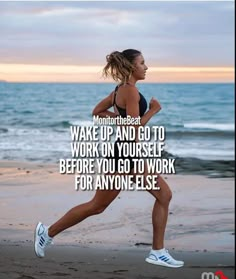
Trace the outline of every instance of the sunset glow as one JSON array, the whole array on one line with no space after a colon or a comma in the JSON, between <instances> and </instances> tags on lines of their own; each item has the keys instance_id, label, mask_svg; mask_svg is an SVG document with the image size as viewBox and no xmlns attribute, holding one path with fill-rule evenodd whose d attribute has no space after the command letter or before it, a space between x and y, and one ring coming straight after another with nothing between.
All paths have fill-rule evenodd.
<instances>
[{"instance_id":1,"label":"sunset glow","mask_svg":"<svg viewBox=\"0 0 236 279\"><path fill-rule=\"evenodd\" d=\"M111 78L105 80L102 76L102 70L105 64L107 55L114 51L121 52L126 49L137 49L141 51L149 68L144 82L234 82L234 2L188 2L175 1L167 3L163 1L139 1L135 2L123 1L92 2L86 1L36 2L12 1L0 2L0 31L2 40L0 47L0 80L11 82L112 82Z\"/></svg>"},{"instance_id":2,"label":"sunset glow","mask_svg":"<svg viewBox=\"0 0 236 279\"><path fill-rule=\"evenodd\" d=\"M0 64L1 79L11 82L56 82L101 82L112 81L110 80L104 80L102 77L102 66L84 66L62 65L35 65L13 64ZM209 81L216 82L233 82L234 78L234 67L149 67L145 82L198 82L196 81L203 82Z\"/></svg>"}]
</instances>

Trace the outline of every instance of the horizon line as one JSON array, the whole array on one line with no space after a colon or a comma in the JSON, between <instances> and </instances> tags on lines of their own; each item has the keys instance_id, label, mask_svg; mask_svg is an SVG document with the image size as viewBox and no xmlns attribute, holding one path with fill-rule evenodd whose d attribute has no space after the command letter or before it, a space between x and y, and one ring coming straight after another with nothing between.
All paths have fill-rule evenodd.
<instances>
[{"instance_id":1,"label":"horizon line","mask_svg":"<svg viewBox=\"0 0 236 279\"><path fill-rule=\"evenodd\" d=\"M53 84L57 83L66 84L112 84L116 83L115 84L118 82L112 81L105 82L95 81L90 81L92 82L86 81L13 81L1 80L0 78L0 84L3 83L38 83ZM194 81L196 82L190 81L180 81L158 82L152 81L154 82L148 81L142 81L136 83L143 84L235 84L235 82L233 81Z\"/></svg>"},{"instance_id":2,"label":"horizon line","mask_svg":"<svg viewBox=\"0 0 236 279\"><path fill-rule=\"evenodd\" d=\"M1 75L0 79L13 82L71 82L75 83L92 82L102 83L112 82L112 80L105 80L103 76L102 66L87 66L65 65L51 65L29 64L6 64L0 63L0 73ZM153 67L149 66L147 73L147 76L144 82L182 83L189 82L191 83L200 82L206 83L211 82L234 82L234 67L199 67L182 67L178 66L172 67Z\"/></svg>"}]
</instances>

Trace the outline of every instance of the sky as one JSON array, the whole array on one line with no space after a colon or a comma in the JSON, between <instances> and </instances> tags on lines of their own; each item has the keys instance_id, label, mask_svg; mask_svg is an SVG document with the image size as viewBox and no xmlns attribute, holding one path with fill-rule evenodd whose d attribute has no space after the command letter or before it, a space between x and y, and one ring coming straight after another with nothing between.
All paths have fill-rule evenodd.
<instances>
[{"instance_id":1,"label":"sky","mask_svg":"<svg viewBox=\"0 0 236 279\"><path fill-rule=\"evenodd\" d=\"M103 80L101 73L106 61L106 55L115 50L121 51L128 48L133 48L141 51L149 68L147 73L146 82L234 82L234 1L210 2L175 1L171 2L149 2L145 1L131 2L127 1L105 2L54 2L0 2L0 80L23 82L111 82L113 80Z\"/></svg>"}]
</instances>

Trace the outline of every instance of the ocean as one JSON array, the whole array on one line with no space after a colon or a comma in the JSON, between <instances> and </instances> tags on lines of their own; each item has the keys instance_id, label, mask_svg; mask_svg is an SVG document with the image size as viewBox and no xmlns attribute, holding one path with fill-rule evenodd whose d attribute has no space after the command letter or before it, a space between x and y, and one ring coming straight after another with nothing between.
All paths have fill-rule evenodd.
<instances>
[{"instance_id":1,"label":"ocean","mask_svg":"<svg viewBox=\"0 0 236 279\"><path fill-rule=\"evenodd\" d=\"M0 160L8 160L27 161L43 163L58 163L60 158L71 158L70 143L71 139L70 130L70 125L92 125L92 111L97 103L115 88L115 84L109 83L16 83L1 82L0 87ZM165 151L164 157L176 158L175 163L177 173L205 174L211 177L234 177L234 159L235 155L234 136L235 123L234 118L234 83L221 84L217 83L205 84L170 84L138 83L137 86L148 102L153 97L157 98L163 109L150 120L149 125L164 126L166 130Z\"/></svg>"}]
</instances>

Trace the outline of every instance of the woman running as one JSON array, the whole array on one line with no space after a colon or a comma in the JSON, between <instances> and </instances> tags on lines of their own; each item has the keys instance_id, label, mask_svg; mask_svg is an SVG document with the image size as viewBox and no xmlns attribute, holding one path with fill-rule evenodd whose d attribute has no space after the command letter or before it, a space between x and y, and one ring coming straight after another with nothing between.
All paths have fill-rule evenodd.
<instances>
[{"instance_id":1,"label":"woman running","mask_svg":"<svg viewBox=\"0 0 236 279\"><path fill-rule=\"evenodd\" d=\"M137 81L145 79L146 72L148 68L145 63L143 55L140 51L132 49L128 49L121 52L115 51L106 57L107 63L103 71L105 77L110 76L117 82L119 82L115 90L97 104L93 111L93 115L101 117L115 117L119 116L124 117L130 116L134 118L140 117L140 125L145 126L152 117L160 111L161 107L159 103L156 99L152 98L149 103L149 108L147 108L147 103L145 98L138 90L136 86ZM112 202L118 195L121 190L97 190L94 197L89 201L83 204L78 205L70 210L60 219L50 226L47 226L39 222L36 227L35 232L35 241L34 246L37 257L44 257L45 253L45 248L51 243L53 238L61 232L79 223L88 217L93 215L102 213ZM146 262L157 265L175 268L182 267L185 262L174 259L165 248L164 241L165 231L167 222L169 205L172 195L172 193L166 181L159 175L157 181L158 187L152 187L156 189L147 190L155 199L152 215L153 233L152 248L146 259ZM131 172L135 180L135 175L144 175L144 181L148 174L146 163L144 173L134 173L132 157L128 157L131 167ZM114 158L116 162L116 173L109 175L125 175L117 171L117 159L123 159L119 157L117 145L118 141L115 144L115 154ZM108 110L113 107L115 112ZM135 129L139 126L135 124Z\"/></svg>"}]
</instances>

